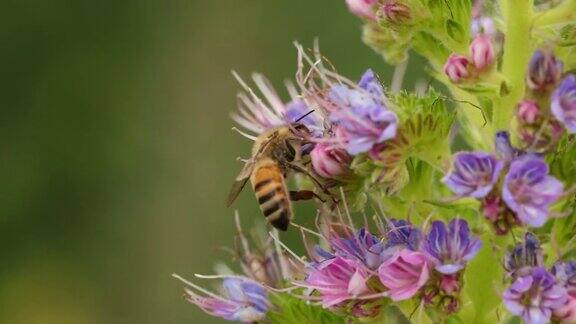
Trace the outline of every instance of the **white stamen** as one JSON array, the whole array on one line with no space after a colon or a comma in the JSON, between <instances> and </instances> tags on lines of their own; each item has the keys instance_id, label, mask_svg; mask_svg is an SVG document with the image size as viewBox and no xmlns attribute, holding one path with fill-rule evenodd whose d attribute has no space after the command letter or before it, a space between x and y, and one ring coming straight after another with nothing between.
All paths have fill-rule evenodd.
<instances>
[{"instance_id":1,"label":"white stamen","mask_svg":"<svg viewBox=\"0 0 576 324\"><path fill-rule=\"evenodd\" d=\"M222 301L228 302L228 300L205 289L193 283L188 281L180 276L176 274L172 274L172 277L180 281L186 285L195 289L207 295L208 296L218 299Z\"/></svg>"},{"instance_id":2,"label":"white stamen","mask_svg":"<svg viewBox=\"0 0 576 324\"><path fill-rule=\"evenodd\" d=\"M276 242L279 244L288 252L295 258L300 261L303 265L308 265L308 263L306 262L299 256L289 248L283 243L280 241L278 237L276 237L274 233L270 232L269 233L269 234L274 240Z\"/></svg>"},{"instance_id":3,"label":"white stamen","mask_svg":"<svg viewBox=\"0 0 576 324\"><path fill-rule=\"evenodd\" d=\"M232 127L232 131L233 130L237 132L243 136L254 141L258 138L257 137L250 135L242 131L235 127Z\"/></svg>"}]
</instances>

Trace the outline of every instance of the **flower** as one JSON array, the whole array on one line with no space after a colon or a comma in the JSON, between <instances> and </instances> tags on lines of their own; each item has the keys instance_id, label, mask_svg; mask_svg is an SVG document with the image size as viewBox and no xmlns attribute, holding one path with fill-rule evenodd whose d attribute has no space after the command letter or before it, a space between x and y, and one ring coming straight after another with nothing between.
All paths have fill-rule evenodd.
<instances>
[{"instance_id":1,"label":"flower","mask_svg":"<svg viewBox=\"0 0 576 324\"><path fill-rule=\"evenodd\" d=\"M376 17L374 8L378 1L379 0L346 0L346 3L350 11L351 12L358 17L374 21L376 21Z\"/></svg>"},{"instance_id":2,"label":"flower","mask_svg":"<svg viewBox=\"0 0 576 324\"><path fill-rule=\"evenodd\" d=\"M563 193L563 184L555 178L548 175L549 171L547 164L540 158L531 154L526 154L512 161L509 171L505 177L503 187L502 198L509 208L514 211L520 221L533 227L540 227L546 222L549 212L550 205L557 201Z\"/></svg>"},{"instance_id":3,"label":"flower","mask_svg":"<svg viewBox=\"0 0 576 324\"><path fill-rule=\"evenodd\" d=\"M552 267L551 272L555 277L558 284L563 286L567 291L567 301L563 306L554 310L553 314L555 318L560 319L561 323L576 323L576 261L569 261L567 262L558 262Z\"/></svg>"},{"instance_id":4,"label":"flower","mask_svg":"<svg viewBox=\"0 0 576 324\"><path fill-rule=\"evenodd\" d=\"M449 77L452 82L458 83L470 77L470 73L468 69L471 63L469 59L465 56L453 53L449 57L446 63L443 68L444 73Z\"/></svg>"},{"instance_id":5,"label":"flower","mask_svg":"<svg viewBox=\"0 0 576 324\"><path fill-rule=\"evenodd\" d=\"M388 294L393 301L398 301L408 299L412 297L425 285L429 278L429 270L427 260L424 254L420 252L407 249L403 249L398 251L390 258L385 261L378 269L378 275L380 280L385 287L389 289Z\"/></svg>"},{"instance_id":6,"label":"flower","mask_svg":"<svg viewBox=\"0 0 576 324\"><path fill-rule=\"evenodd\" d=\"M576 133L576 75L572 74L563 79L563 80L556 90L553 92L551 100L551 110L555 118L563 123L567 130L572 134Z\"/></svg>"},{"instance_id":7,"label":"flower","mask_svg":"<svg viewBox=\"0 0 576 324\"><path fill-rule=\"evenodd\" d=\"M554 276L547 271L542 267L538 267L533 270L531 274L517 278L510 287L503 294L504 303L507 309L513 314L522 317L527 324L546 323L550 321L553 310L560 308L566 303L567 297L566 290L559 285L555 284Z\"/></svg>"},{"instance_id":8,"label":"flower","mask_svg":"<svg viewBox=\"0 0 576 324\"><path fill-rule=\"evenodd\" d=\"M510 161L519 156L525 153L521 151L512 146L509 133L506 131L500 131L496 133L495 140L495 149L498 156L499 157L507 161Z\"/></svg>"},{"instance_id":9,"label":"flower","mask_svg":"<svg viewBox=\"0 0 576 324\"><path fill-rule=\"evenodd\" d=\"M493 46L491 38L485 34L478 34L471 44L470 47L471 60L476 69L480 71L484 70L489 67L493 64L495 59L495 55Z\"/></svg>"},{"instance_id":10,"label":"flower","mask_svg":"<svg viewBox=\"0 0 576 324\"><path fill-rule=\"evenodd\" d=\"M386 248L407 248L411 250L418 250L422 237L422 233L417 229L413 227L410 223L405 220L399 220L391 219L388 226L389 227L388 231L387 236Z\"/></svg>"},{"instance_id":11,"label":"flower","mask_svg":"<svg viewBox=\"0 0 576 324\"><path fill-rule=\"evenodd\" d=\"M528 274L536 267L540 267L544 265L543 254L539 240L532 233L528 232L525 236L524 242L516 245L511 252L506 254L504 263L504 267L509 274L514 277L523 276Z\"/></svg>"},{"instance_id":12,"label":"flower","mask_svg":"<svg viewBox=\"0 0 576 324\"><path fill-rule=\"evenodd\" d=\"M442 274L453 274L463 269L467 261L471 260L481 248L482 244L480 239L471 235L466 221L461 219L453 219L447 227L442 221L433 221L431 229L424 241L423 250L431 259L435 265L435 269Z\"/></svg>"},{"instance_id":13,"label":"flower","mask_svg":"<svg viewBox=\"0 0 576 324\"><path fill-rule=\"evenodd\" d=\"M526 82L529 88L536 91L549 91L551 87L554 87L559 80L561 76L563 68L563 63L555 57L551 51L545 50L536 50L529 63L528 72L526 78Z\"/></svg>"},{"instance_id":14,"label":"flower","mask_svg":"<svg viewBox=\"0 0 576 324\"><path fill-rule=\"evenodd\" d=\"M371 293L370 289L367 285L367 281L370 276L366 268L360 263L356 261L336 256L325 260L311 267L308 275L305 280L305 283L295 283L298 285L316 290L320 293L323 307L328 308L335 306L345 301L353 299L362 295Z\"/></svg>"},{"instance_id":15,"label":"flower","mask_svg":"<svg viewBox=\"0 0 576 324\"><path fill-rule=\"evenodd\" d=\"M459 196L464 196L478 198L483 198L492 190L504 166L503 162L496 159L494 155L482 152L460 152L455 155L453 171L444 177L442 181L455 193Z\"/></svg>"},{"instance_id":16,"label":"flower","mask_svg":"<svg viewBox=\"0 0 576 324\"><path fill-rule=\"evenodd\" d=\"M336 256L358 261L368 268L374 270L383 262L385 256L384 253L384 246L377 237L373 235L365 228L361 228L351 237L343 237L333 234L328 240L333 251L333 253L325 251L318 247L316 249L317 254L326 258L332 258Z\"/></svg>"},{"instance_id":17,"label":"flower","mask_svg":"<svg viewBox=\"0 0 576 324\"><path fill-rule=\"evenodd\" d=\"M315 172L323 178L335 178L345 174L349 169L352 158L343 150L324 143L318 143L310 153L311 161Z\"/></svg>"},{"instance_id":18,"label":"flower","mask_svg":"<svg viewBox=\"0 0 576 324\"><path fill-rule=\"evenodd\" d=\"M231 321L254 322L259 321L264 319L267 312L270 307L270 303L267 298L267 291L260 285L251 281L237 278L225 278L222 287L224 291L225 297L210 294L208 297L200 295L190 289L186 288L186 299L197 306L210 315L223 318Z\"/></svg>"},{"instance_id":19,"label":"flower","mask_svg":"<svg viewBox=\"0 0 576 324\"><path fill-rule=\"evenodd\" d=\"M371 70L366 71L358 84L358 88L352 89L344 85L333 85L329 94L329 98L333 106L330 115L330 119L336 126L336 139L339 141L349 154L354 155L369 151L374 145L395 137L398 125L398 119L395 113L391 111L386 107L384 94L382 87Z\"/></svg>"},{"instance_id":20,"label":"flower","mask_svg":"<svg viewBox=\"0 0 576 324\"><path fill-rule=\"evenodd\" d=\"M238 111L232 114L232 119L239 125L251 133L258 135L271 128L292 123L304 116L311 111L307 104L299 98L293 85L289 84L287 86L292 100L285 104L266 78L259 74L254 74L253 77L254 82L265 99L261 99L235 72L234 75L245 91L238 94ZM308 115L300 122L306 125L315 136L322 136L322 124L319 117L321 113L319 111L315 111ZM240 133L251 139L253 135Z\"/></svg>"},{"instance_id":21,"label":"flower","mask_svg":"<svg viewBox=\"0 0 576 324\"><path fill-rule=\"evenodd\" d=\"M537 121L541 114L540 108L536 102L531 100L524 100L518 104L517 117L520 122L526 124L533 124Z\"/></svg>"}]
</instances>

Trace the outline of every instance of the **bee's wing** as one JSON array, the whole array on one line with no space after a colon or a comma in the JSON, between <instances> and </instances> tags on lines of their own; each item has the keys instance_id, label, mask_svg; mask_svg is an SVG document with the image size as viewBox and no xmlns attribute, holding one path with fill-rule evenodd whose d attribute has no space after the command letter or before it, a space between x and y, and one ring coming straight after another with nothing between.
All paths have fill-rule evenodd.
<instances>
[{"instance_id":1,"label":"bee's wing","mask_svg":"<svg viewBox=\"0 0 576 324\"><path fill-rule=\"evenodd\" d=\"M227 206L230 207L244 187L248 180L254 168L254 164L253 160L248 160L236 178L230 191L228 195L227 202Z\"/></svg>"}]
</instances>

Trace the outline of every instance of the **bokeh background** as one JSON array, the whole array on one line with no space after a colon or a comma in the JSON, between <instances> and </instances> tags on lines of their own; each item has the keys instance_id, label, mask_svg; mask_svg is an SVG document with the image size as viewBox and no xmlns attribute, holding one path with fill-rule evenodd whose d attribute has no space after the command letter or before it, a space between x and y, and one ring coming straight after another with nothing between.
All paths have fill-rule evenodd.
<instances>
[{"instance_id":1,"label":"bokeh background","mask_svg":"<svg viewBox=\"0 0 576 324\"><path fill-rule=\"evenodd\" d=\"M229 73L233 68L247 78L252 71L264 72L280 88L283 80L294 76L297 56L292 43L295 39L309 46L317 36L324 52L345 76L355 79L369 66L388 81L392 71L360 39L360 21L348 13L343 0L171 0L167 1L135 0L68 1L64 0L3 0L0 11L0 323L218 323L182 300L181 285L169 276L173 271L191 279L193 273L211 273L215 262L231 258L219 248L233 245L233 210L225 208L226 193L241 165L234 158L248 155L251 143L230 130L229 112L235 108L235 94L239 88ZM236 204L246 225L262 220L249 189ZM413 63L409 75L419 68Z\"/></svg>"}]
</instances>

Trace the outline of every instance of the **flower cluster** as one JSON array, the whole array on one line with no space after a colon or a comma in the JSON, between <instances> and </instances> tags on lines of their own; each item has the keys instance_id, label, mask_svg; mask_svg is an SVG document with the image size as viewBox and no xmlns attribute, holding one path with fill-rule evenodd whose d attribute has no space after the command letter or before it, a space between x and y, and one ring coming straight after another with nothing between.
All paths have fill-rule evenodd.
<instances>
[{"instance_id":1,"label":"flower cluster","mask_svg":"<svg viewBox=\"0 0 576 324\"><path fill-rule=\"evenodd\" d=\"M485 217L492 223L499 234L506 234L514 224L523 224L534 227L541 227L551 215L550 208L563 194L563 184L557 179L550 175L548 166L542 158L534 154L520 152L511 145L507 133L502 132L497 135L496 146L498 155L484 152L465 152L457 153L454 157L453 170L443 178L443 182L459 197L472 197L482 201L482 206Z\"/></svg>"},{"instance_id":2,"label":"flower cluster","mask_svg":"<svg viewBox=\"0 0 576 324\"><path fill-rule=\"evenodd\" d=\"M363 41L396 67L386 90L374 71L368 68L358 80L350 80L337 73L331 62L322 55L316 42L310 51L297 43L298 61L294 84L286 82L289 99L285 101L262 75L253 75L254 88L235 75L243 90L238 95L238 109L232 116L241 134L255 141L253 155L234 183L234 199L246 183L253 184L259 203L270 201L266 214L279 207L278 196L283 198L287 226L302 233L307 256L299 256L274 231L249 241L238 227L236 260L240 262L241 275L220 265L217 275L196 277L221 280L218 294L184 280L186 299L211 315L244 322L301 323L384 320L392 322L411 321L414 313L425 322L509 322L515 315L527 323L576 323L576 261L570 260L574 255L574 191L576 168L576 63L575 0L539 1L536 6L530 1L503 2L444 0L346 0L341 3L363 20ZM415 91L401 89L411 51L425 59L430 76L442 85L442 92L429 87L433 82L416 81ZM271 191L262 196L262 185L253 180L261 170L274 174L275 183L265 184ZM316 219L290 204L314 198ZM354 218L363 216L363 226L356 228ZM288 133L286 140L271 140ZM315 229L300 225L315 222ZM523 235L522 243L511 243ZM557 258L546 260L553 251ZM390 214L398 219L381 218Z\"/></svg>"},{"instance_id":3,"label":"flower cluster","mask_svg":"<svg viewBox=\"0 0 576 324\"><path fill-rule=\"evenodd\" d=\"M461 274L466 265L477 253L481 246L481 240L470 233L467 222L461 219L456 219L447 224L441 221L434 221L427 234L423 234L420 230L403 220L390 220L381 234L373 235L365 227L351 233L349 229L340 234L331 229L325 238L329 245L329 250L316 246L311 256L313 261L307 266L307 274L304 280L296 282L297 286L306 288L307 294L312 294L309 298L316 298L320 300L323 307L343 311L349 310L355 317L373 317L379 314L383 297L389 297L393 302L416 298L423 301L427 306L442 307L444 311L450 313L458 309L459 293L462 285Z\"/></svg>"},{"instance_id":4,"label":"flower cluster","mask_svg":"<svg viewBox=\"0 0 576 324\"><path fill-rule=\"evenodd\" d=\"M576 76L570 74L562 79L564 65L562 61L555 57L554 53L548 49L543 50L538 49L531 58L526 76L526 98L517 105L516 117L518 122L518 132L519 138L529 151L542 152L553 149L563 134L564 128L570 133L576 133Z\"/></svg>"},{"instance_id":5,"label":"flower cluster","mask_svg":"<svg viewBox=\"0 0 576 324\"><path fill-rule=\"evenodd\" d=\"M495 63L495 52L492 37L487 33L479 32L469 46L469 56L453 53L448 58L444 66L443 71L450 80L455 83L459 83L477 77L488 70Z\"/></svg>"},{"instance_id":6,"label":"flower cluster","mask_svg":"<svg viewBox=\"0 0 576 324\"><path fill-rule=\"evenodd\" d=\"M531 233L527 233L524 241L516 246L506 255L505 266L512 283L503 294L504 305L513 314L522 317L526 323L548 323L552 319L565 323L574 323L576 319L576 261L556 261L551 269L547 270L544 264L544 259L539 240Z\"/></svg>"}]
</instances>

